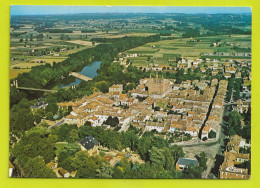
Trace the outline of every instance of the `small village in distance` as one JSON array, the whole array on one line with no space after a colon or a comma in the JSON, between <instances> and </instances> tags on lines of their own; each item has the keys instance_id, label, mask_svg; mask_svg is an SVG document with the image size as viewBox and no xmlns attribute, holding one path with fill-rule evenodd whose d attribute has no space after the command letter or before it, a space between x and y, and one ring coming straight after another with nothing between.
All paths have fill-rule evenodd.
<instances>
[{"instance_id":1,"label":"small village in distance","mask_svg":"<svg viewBox=\"0 0 260 188\"><path fill-rule=\"evenodd\" d=\"M155 21L140 23L135 20L147 20L145 15L126 15L127 24L113 14L110 19L114 21L114 27L105 24L106 18L92 18L89 14L85 18L73 16L63 23L59 17L50 22L47 18L39 16L43 23L36 23L34 19L28 23L21 18L13 17L11 44L24 43L22 48L30 51L21 50L17 47L11 47L11 62L10 95L10 162L9 177L84 178L119 178L216 179L250 179L251 172L251 47L244 47L251 44L251 37L246 30L236 31L239 33L226 33L210 34L211 28L201 28L200 34L196 34L197 26L191 33L186 29L199 24L195 18L193 23L184 24L187 16L193 20L192 15L183 15L183 17L162 18L158 16ZM31 45L34 41L43 45L52 42L52 36L57 41L51 45L59 45L59 50L44 46L45 54L33 54L38 51L42 53L42 49ZM58 31L69 29L74 35L63 38L57 38L57 33L69 31ZM135 30L141 29L143 33L133 37L128 32L135 23ZM91 28L87 33L88 37L84 38L77 32L85 33L84 24ZM79 44L79 40L91 43L88 47ZM52 58L61 62L43 63ZM23 41L19 40L32 35L32 40ZM16 36L23 27L27 28L23 34ZM119 25L123 25L120 33L115 34ZM72 42L78 46L70 52ZM147 27L146 37L141 26ZM241 18L247 26L248 18ZM28 59L20 60L24 53ZM228 18L220 16L222 21ZM91 65L97 65L95 71ZM35 33L30 30L40 33L34 37ZM177 26L184 28L178 31ZM160 34L149 34L153 31ZM113 40L121 37L121 41ZM27 68L21 67L26 63ZM15 75L17 70L22 71ZM101 19L101 23L96 22Z\"/></svg>"}]
</instances>

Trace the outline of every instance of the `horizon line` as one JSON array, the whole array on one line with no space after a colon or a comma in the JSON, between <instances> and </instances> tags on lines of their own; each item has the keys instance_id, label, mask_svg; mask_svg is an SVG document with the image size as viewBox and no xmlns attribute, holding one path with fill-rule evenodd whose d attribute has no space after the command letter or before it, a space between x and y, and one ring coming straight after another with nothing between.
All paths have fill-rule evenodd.
<instances>
[{"instance_id":1,"label":"horizon line","mask_svg":"<svg viewBox=\"0 0 260 188\"><path fill-rule=\"evenodd\" d=\"M106 14L110 14L114 13L121 14L150 14L148 13L155 14L252 14L252 7L225 7L217 6L211 7L205 6L80 6L74 5L70 6L64 5L10 5L10 16L34 16L48 15L81 14L93 14L97 13ZM148 7L151 9L146 8Z\"/></svg>"}]
</instances>

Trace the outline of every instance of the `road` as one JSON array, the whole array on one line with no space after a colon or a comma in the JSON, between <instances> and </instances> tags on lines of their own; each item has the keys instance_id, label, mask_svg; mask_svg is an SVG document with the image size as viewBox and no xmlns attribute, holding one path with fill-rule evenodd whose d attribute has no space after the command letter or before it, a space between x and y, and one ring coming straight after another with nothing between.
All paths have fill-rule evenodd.
<instances>
[{"instance_id":1,"label":"road","mask_svg":"<svg viewBox=\"0 0 260 188\"><path fill-rule=\"evenodd\" d=\"M199 155L201 152L205 152L208 160L207 161L207 168L202 174L202 178L207 179L211 171L211 170L214 166L215 160L215 156L219 153L221 146L221 145L225 145L223 144L225 137L224 133L223 135L223 130L220 125L219 128L217 136L218 135L219 135L217 139L214 141L202 141L198 139L187 142L179 143L174 143L182 147L184 152L185 152L185 157L190 158L194 158L195 155ZM222 122L219 124L222 125L224 124L223 120L223 116L225 116L227 112L225 107L224 110L221 119L222 117Z\"/></svg>"},{"instance_id":2,"label":"road","mask_svg":"<svg viewBox=\"0 0 260 188\"><path fill-rule=\"evenodd\" d=\"M63 124L64 124L64 120L60 120L62 121L57 122L53 125L48 127L48 129L50 129L55 126L59 126Z\"/></svg>"},{"instance_id":3,"label":"road","mask_svg":"<svg viewBox=\"0 0 260 188\"><path fill-rule=\"evenodd\" d=\"M21 87L17 87L17 89L26 90L39 91L47 92L51 92L54 93L59 91L57 90L53 90L41 89L33 88Z\"/></svg>"},{"instance_id":4,"label":"road","mask_svg":"<svg viewBox=\"0 0 260 188\"><path fill-rule=\"evenodd\" d=\"M130 124L123 126L122 127L118 132L126 132L130 126Z\"/></svg>"}]
</instances>

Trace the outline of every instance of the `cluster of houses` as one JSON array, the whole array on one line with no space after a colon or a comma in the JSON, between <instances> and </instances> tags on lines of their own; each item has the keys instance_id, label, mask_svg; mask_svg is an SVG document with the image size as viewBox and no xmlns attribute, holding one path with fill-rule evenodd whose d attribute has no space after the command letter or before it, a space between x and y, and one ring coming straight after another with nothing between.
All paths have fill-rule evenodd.
<instances>
[{"instance_id":1,"label":"cluster of houses","mask_svg":"<svg viewBox=\"0 0 260 188\"><path fill-rule=\"evenodd\" d=\"M208 118L202 131L201 139L214 139L218 138L219 135L220 123L222 119L222 115L224 110L223 104L224 106L224 101L226 93L228 83L229 82L225 80L221 80L219 83L218 89L215 97L213 100L212 107ZM214 132L212 137L210 134L209 136L209 134L212 130Z\"/></svg>"},{"instance_id":2,"label":"cluster of houses","mask_svg":"<svg viewBox=\"0 0 260 188\"><path fill-rule=\"evenodd\" d=\"M241 153L240 151L241 147L243 149L252 147L250 143L246 143L245 139L237 135L235 135L231 137L230 141L227 145L227 151L224 152L224 161L220 167L219 170L219 178L222 179L250 179L250 174L249 169L240 167L236 167L248 161L250 161L250 153Z\"/></svg>"},{"instance_id":3,"label":"cluster of houses","mask_svg":"<svg viewBox=\"0 0 260 188\"><path fill-rule=\"evenodd\" d=\"M217 80L213 80L210 86L205 82L200 82L198 81L185 83L188 81L182 83L178 86L183 89L174 90L169 94L170 105L172 106L172 110L176 112L181 115L177 121L172 121L169 131L173 134L177 129L194 137L198 136L200 130L203 123L206 119L210 104L213 99L214 93L215 93L216 85L218 82ZM198 87L199 90L193 89ZM203 94L199 91L204 91Z\"/></svg>"},{"instance_id":4,"label":"cluster of houses","mask_svg":"<svg viewBox=\"0 0 260 188\"><path fill-rule=\"evenodd\" d=\"M249 60L236 60L236 62L235 62L231 59L226 60L223 62L218 61L220 60L207 58L204 60L200 58L198 59L191 59L181 58L177 63L177 65L173 67L169 66L168 62L169 63L174 63L177 61L173 59L168 59L167 64L157 64L153 63L146 66L141 66L140 69L147 71L162 71L164 70L176 72L176 70L180 69L184 69L184 74L187 74L189 69L193 70L199 67L202 73L206 73L206 70L210 70L212 75L212 76L216 76L220 71L223 74L226 79L231 78L233 74L234 74L236 78L241 78L241 68L244 67L251 67L251 61ZM219 52L221 53L212 54L210 55L219 56L245 56L250 57L252 53L229 53ZM128 54L127 56L123 58L119 58L119 62L121 62L120 64L126 67L128 66L127 61L127 57L130 57ZM201 54L204 55L210 56L209 54ZM203 62L207 64L204 66ZM251 74L250 76L249 80L250 78L251 80ZM131 56L131 57L135 57L136 56Z\"/></svg>"},{"instance_id":5,"label":"cluster of houses","mask_svg":"<svg viewBox=\"0 0 260 188\"><path fill-rule=\"evenodd\" d=\"M239 99L238 101L237 99L237 104L236 106L232 106L234 110L235 110L242 114L243 113L245 113L243 112L247 113L249 108L251 104L251 101L249 100L245 100Z\"/></svg>"},{"instance_id":6,"label":"cluster of houses","mask_svg":"<svg viewBox=\"0 0 260 188\"><path fill-rule=\"evenodd\" d=\"M58 103L59 108L67 108L71 105L72 109L69 115L65 116L62 121L69 124L77 124L80 128L87 120L93 127L100 126L105 126L111 129L110 125L106 125L106 120L110 117L117 117L119 121L118 127L120 127L119 131L126 131L131 123L135 127L141 128L144 131L171 132L180 131L195 137L197 137L203 123L206 119L212 101L213 105L206 127L211 127L204 130L203 135L206 137L211 130L217 131L222 114L223 108L223 102L227 85L227 81L220 81L216 97L214 100L214 95L217 88L218 80L216 79L209 81L188 80L178 84L174 84L175 80L170 80L158 77L158 74L155 78L145 78L140 80L140 84L130 92L126 94L122 93L123 89L123 85L119 84L111 86L108 93L95 93L89 96L85 96L80 100L73 102Z\"/></svg>"},{"instance_id":7,"label":"cluster of houses","mask_svg":"<svg viewBox=\"0 0 260 188\"><path fill-rule=\"evenodd\" d=\"M242 57L246 56L247 57L251 57L252 55L252 53L242 53L228 52L214 52L212 53L203 53L200 55L205 56L237 56Z\"/></svg>"}]
</instances>

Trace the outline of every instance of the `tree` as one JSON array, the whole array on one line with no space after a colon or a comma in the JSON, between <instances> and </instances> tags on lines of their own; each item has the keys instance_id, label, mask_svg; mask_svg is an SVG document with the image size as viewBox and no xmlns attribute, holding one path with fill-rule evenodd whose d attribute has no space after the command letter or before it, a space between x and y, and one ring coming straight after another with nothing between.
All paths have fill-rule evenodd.
<instances>
[{"instance_id":1,"label":"tree","mask_svg":"<svg viewBox=\"0 0 260 188\"><path fill-rule=\"evenodd\" d=\"M51 112L47 112L46 115L46 119L49 120L53 120L53 113Z\"/></svg>"},{"instance_id":2,"label":"tree","mask_svg":"<svg viewBox=\"0 0 260 188\"><path fill-rule=\"evenodd\" d=\"M155 167L159 168L159 169L164 167L166 159L165 158L164 151L163 149L159 149L155 147L152 147L150 151L149 149L149 158L151 165L155 166Z\"/></svg>"},{"instance_id":3,"label":"tree","mask_svg":"<svg viewBox=\"0 0 260 188\"><path fill-rule=\"evenodd\" d=\"M19 155L24 155L31 158L34 158L38 156L42 156L43 157L45 162L49 162L54 159L56 155L55 152L55 143L57 140L53 138L52 134L50 134L50 132L47 128L41 127L36 127L32 129L26 133L28 134L23 135L19 142L15 144L11 151L11 156L16 157L21 156Z\"/></svg>"},{"instance_id":4,"label":"tree","mask_svg":"<svg viewBox=\"0 0 260 188\"><path fill-rule=\"evenodd\" d=\"M182 147L175 145L174 145L170 148L171 150L171 152L173 157L176 162L179 158L184 157L184 153Z\"/></svg>"},{"instance_id":5,"label":"tree","mask_svg":"<svg viewBox=\"0 0 260 188\"><path fill-rule=\"evenodd\" d=\"M229 127L229 135L233 135L234 133L234 132L239 135L243 134L242 133L241 125L241 121L242 117L239 112L236 111L232 111L229 115L229 121L228 119Z\"/></svg>"},{"instance_id":6,"label":"tree","mask_svg":"<svg viewBox=\"0 0 260 188\"><path fill-rule=\"evenodd\" d=\"M123 171L124 172L131 168L131 165L127 158L122 158L119 164L120 168L121 167Z\"/></svg>"},{"instance_id":7,"label":"tree","mask_svg":"<svg viewBox=\"0 0 260 188\"><path fill-rule=\"evenodd\" d=\"M156 176L158 171L157 170L159 169L152 168L148 162L147 162L144 164L138 165L137 168L135 175L136 173L136 178L156 178Z\"/></svg>"},{"instance_id":8,"label":"tree","mask_svg":"<svg viewBox=\"0 0 260 188\"><path fill-rule=\"evenodd\" d=\"M124 175L121 167L117 166L119 167L115 167L114 166L113 171L112 177L115 178L119 178L117 179L121 178L120 179L124 177Z\"/></svg>"},{"instance_id":9,"label":"tree","mask_svg":"<svg viewBox=\"0 0 260 188\"><path fill-rule=\"evenodd\" d=\"M228 135L231 136L235 135L236 133L236 132L233 127L229 127L228 130Z\"/></svg>"},{"instance_id":10,"label":"tree","mask_svg":"<svg viewBox=\"0 0 260 188\"><path fill-rule=\"evenodd\" d=\"M118 117L114 117L114 118L111 116L109 116L107 120L106 119L105 124L110 125L113 127L115 127L119 124L119 120Z\"/></svg>"},{"instance_id":11,"label":"tree","mask_svg":"<svg viewBox=\"0 0 260 188\"><path fill-rule=\"evenodd\" d=\"M26 164L24 164L26 165L21 167L23 172L24 176L28 178L55 178L56 176L52 169L48 168L45 164L44 159L40 156L33 158L29 158Z\"/></svg>"},{"instance_id":12,"label":"tree","mask_svg":"<svg viewBox=\"0 0 260 188\"><path fill-rule=\"evenodd\" d=\"M101 162L103 162L99 156L91 157L89 157L87 151L78 151L75 156L72 160L72 166L76 169L77 169L76 177L81 178L92 178L96 177L96 172L101 166Z\"/></svg>"},{"instance_id":13,"label":"tree","mask_svg":"<svg viewBox=\"0 0 260 188\"><path fill-rule=\"evenodd\" d=\"M25 131L31 129L34 125L34 117L32 113L29 108L26 108L18 107L18 109L17 111L11 110L10 117L10 129L14 131Z\"/></svg>"},{"instance_id":14,"label":"tree","mask_svg":"<svg viewBox=\"0 0 260 188\"><path fill-rule=\"evenodd\" d=\"M65 146L60 152L58 156L58 166L63 168L64 169L68 170L70 172L74 171L75 170L77 169L73 166L72 165L72 160L75 155L79 150L80 152L80 148L78 144L73 144L71 145L72 144Z\"/></svg>"},{"instance_id":15,"label":"tree","mask_svg":"<svg viewBox=\"0 0 260 188\"><path fill-rule=\"evenodd\" d=\"M151 139L148 137L141 137L141 138L138 143L137 147L138 153L139 153L141 158L146 161L149 159L149 155L148 151L151 147L152 143L151 145Z\"/></svg>"},{"instance_id":16,"label":"tree","mask_svg":"<svg viewBox=\"0 0 260 188\"><path fill-rule=\"evenodd\" d=\"M73 129L69 132L68 142L73 143L71 142L75 142L79 140L78 131L79 130Z\"/></svg>"},{"instance_id":17,"label":"tree","mask_svg":"<svg viewBox=\"0 0 260 188\"><path fill-rule=\"evenodd\" d=\"M164 148L165 162L164 169L167 170L171 170L171 171L175 169L175 167L174 162L175 164L174 156L173 156L171 151L170 148L166 147Z\"/></svg>"},{"instance_id":18,"label":"tree","mask_svg":"<svg viewBox=\"0 0 260 188\"><path fill-rule=\"evenodd\" d=\"M195 156L199 163L200 167L204 170L206 170L207 166L206 161L207 163L206 153L205 152L201 152L200 154Z\"/></svg>"},{"instance_id":19,"label":"tree","mask_svg":"<svg viewBox=\"0 0 260 188\"><path fill-rule=\"evenodd\" d=\"M96 172L97 173L96 177L101 178L112 178L113 170L110 164L103 162L102 161L100 169L97 169Z\"/></svg>"},{"instance_id":20,"label":"tree","mask_svg":"<svg viewBox=\"0 0 260 188\"><path fill-rule=\"evenodd\" d=\"M209 133L208 137L211 138L216 138L216 132L212 130L209 132Z\"/></svg>"},{"instance_id":21,"label":"tree","mask_svg":"<svg viewBox=\"0 0 260 188\"><path fill-rule=\"evenodd\" d=\"M160 111L160 107L156 106L154 108L155 111Z\"/></svg>"},{"instance_id":22,"label":"tree","mask_svg":"<svg viewBox=\"0 0 260 188\"><path fill-rule=\"evenodd\" d=\"M60 127L58 133L59 141L66 141L70 142L71 140L73 143L73 140L78 139L77 135L75 135L78 133L77 129L78 129L77 125L71 125L65 124L61 126ZM71 132L73 129L76 130L76 131ZM77 131L77 133L75 132Z\"/></svg>"},{"instance_id":23,"label":"tree","mask_svg":"<svg viewBox=\"0 0 260 188\"><path fill-rule=\"evenodd\" d=\"M46 113L51 112L52 114L56 114L58 110L58 107L56 102L52 102L48 103L48 105L45 109L45 111Z\"/></svg>"},{"instance_id":24,"label":"tree","mask_svg":"<svg viewBox=\"0 0 260 188\"><path fill-rule=\"evenodd\" d=\"M188 167L188 169L183 172L182 178L187 179L200 179L202 175L203 169L197 166L196 167L192 165Z\"/></svg>"},{"instance_id":25,"label":"tree","mask_svg":"<svg viewBox=\"0 0 260 188\"><path fill-rule=\"evenodd\" d=\"M96 85L96 86L101 92L106 93L109 91L109 86L107 82L105 81L99 81L101 82L97 82Z\"/></svg>"},{"instance_id":26,"label":"tree","mask_svg":"<svg viewBox=\"0 0 260 188\"><path fill-rule=\"evenodd\" d=\"M163 147L168 147L169 145L168 141L158 136L153 136L152 139L152 146L156 147L160 149L165 148Z\"/></svg>"},{"instance_id":27,"label":"tree","mask_svg":"<svg viewBox=\"0 0 260 188\"><path fill-rule=\"evenodd\" d=\"M241 125L241 121L242 117L239 112L235 111L232 111L229 116L229 122L228 120L229 126L235 127L238 126L240 127Z\"/></svg>"},{"instance_id":28,"label":"tree","mask_svg":"<svg viewBox=\"0 0 260 188\"><path fill-rule=\"evenodd\" d=\"M165 170L161 171L159 171L156 176L156 178L161 179L172 179L173 177L173 171Z\"/></svg>"},{"instance_id":29,"label":"tree","mask_svg":"<svg viewBox=\"0 0 260 188\"><path fill-rule=\"evenodd\" d=\"M132 151L136 149L137 149L138 138L134 130L132 131L127 131L127 132L123 134L123 138L122 143L124 148L130 147Z\"/></svg>"}]
</instances>

